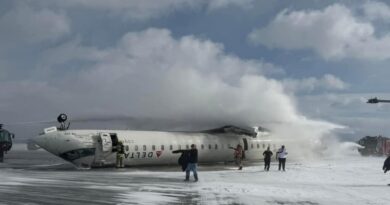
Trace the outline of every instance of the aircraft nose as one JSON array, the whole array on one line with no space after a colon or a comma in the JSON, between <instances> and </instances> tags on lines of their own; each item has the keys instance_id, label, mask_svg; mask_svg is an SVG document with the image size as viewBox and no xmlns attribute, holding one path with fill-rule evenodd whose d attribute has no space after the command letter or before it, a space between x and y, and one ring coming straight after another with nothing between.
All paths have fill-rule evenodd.
<instances>
[{"instance_id":1,"label":"aircraft nose","mask_svg":"<svg viewBox=\"0 0 390 205\"><path fill-rule=\"evenodd\" d=\"M40 147L54 154L58 154L58 150L56 148L58 144L57 141L57 137L55 133L45 133L47 134L42 134L34 137L33 139L32 137L32 141Z\"/></svg>"},{"instance_id":2,"label":"aircraft nose","mask_svg":"<svg viewBox=\"0 0 390 205\"><path fill-rule=\"evenodd\" d=\"M47 138L46 134L42 134L37 136L36 136L32 138L32 142L33 142L39 146L43 148L45 148L47 143L46 138L47 140Z\"/></svg>"}]
</instances>

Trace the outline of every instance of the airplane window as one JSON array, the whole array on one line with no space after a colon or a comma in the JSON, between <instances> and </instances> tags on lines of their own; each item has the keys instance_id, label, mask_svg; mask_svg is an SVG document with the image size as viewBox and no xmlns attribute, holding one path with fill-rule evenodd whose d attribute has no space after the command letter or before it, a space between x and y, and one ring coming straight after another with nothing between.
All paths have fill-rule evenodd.
<instances>
[{"instance_id":1,"label":"airplane window","mask_svg":"<svg viewBox=\"0 0 390 205\"><path fill-rule=\"evenodd\" d=\"M155 145L152 145L152 150L155 151Z\"/></svg>"},{"instance_id":2,"label":"airplane window","mask_svg":"<svg viewBox=\"0 0 390 205\"><path fill-rule=\"evenodd\" d=\"M254 147L252 142L251 145L251 149L255 148Z\"/></svg>"},{"instance_id":3,"label":"airplane window","mask_svg":"<svg viewBox=\"0 0 390 205\"><path fill-rule=\"evenodd\" d=\"M189 145L187 143L186 148L187 149L189 149Z\"/></svg>"},{"instance_id":4,"label":"airplane window","mask_svg":"<svg viewBox=\"0 0 390 205\"><path fill-rule=\"evenodd\" d=\"M201 149L203 150L204 149L204 145L202 143L201 145Z\"/></svg>"},{"instance_id":5,"label":"airplane window","mask_svg":"<svg viewBox=\"0 0 390 205\"><path fill-rule=\"evenodd\" d=\"M212 145L210 143L209 145L209 149L212 149Z\"/></svg>"},{"instance_id":6,"label":"airplane window","mask_svg":"<svg viewBox=\"0 0 390 205\"><path fill-rule=\"evenodd\" d=\"M1 133L0 131L0 141L5 141L10 142L11 140L10 134L6 131L2 131Z\"/></svg>"},{"instance_id":7,"label":"airplane window","mask_svg":"<svg viewBox=\"0 0 390 205\"><path fill-rule=\"evenodd\" d=\"M80 153L77 151L73 150L68 152L67 152L60 155L62 158L68 160L68 161L80 158Z\"/></svg>"},{"instance_id":8,"label":"airplane window","mask_svg":"<svg viewBox=\"0 0 390 205\"><path fill-rule=\"evenodd\" d=\"M138 151L138 145L135 145L134 150L137 151Z\"/></svg>"},{"instance_id":9,"label":"airplane window","mask_svg":"<svg viewBox=\"0 0 390 205\"><path fill-rule=\"evenodd\" d=\"M173 150L173 146L171 144L169 147L169 150Z\"/></svg>"},{"instance_id":10,"label":"airplane window","mask_svg":"<svg viewBox=\"0 0 390 205\"><path fill-rule=\"evenodd\" d=\"M178 145L178 149L181 150L181 145Z\"/></svg>"},{"instance_id":11,"label":"airplane window","mask_svg":"<svg viewBox=\"0 0 390 205\"><path fill-rule=\"evenodd\" d=\"M143 151L146 151L146 145L143 145Z\"/></svg>"},{"instance_id":12,"label":"airplane window","mask_svg":"<svg viewBox=\"0 0 390 205\"><path fill-rule=\"evenodd\" d=\"M217 150L218 149L218 145L216 143L215 145L215 149Z\"/></svg>"},{"instance_id":13,"label":"airplane window","mask_svg":"<svg viewBox=\"0 0 390 205\"><path fill-rule=\"evenodd\" d=\"M260 146L257 142L257 149L261 148L260 147Z\"/></svg>"},{"instance_id":14,"label":"airplane window","mask_svg":"<svg viewBox=\"0 0 390 205\"><path fill-rule=\"evenodd\" d=\"M164 145L161 145L161 150L164 150Z\"/></svg>"}]
</instances>

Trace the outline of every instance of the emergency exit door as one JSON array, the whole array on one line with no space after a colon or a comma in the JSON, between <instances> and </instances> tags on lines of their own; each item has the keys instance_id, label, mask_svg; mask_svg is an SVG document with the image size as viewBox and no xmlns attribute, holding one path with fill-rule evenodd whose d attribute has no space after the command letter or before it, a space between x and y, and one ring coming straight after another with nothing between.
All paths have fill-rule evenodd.
<instances>
[{"instance_id":1,"label":"emergency exit door","mask_svg":"<svg viewBox=\"0 0 390 205\"><path fill-rule=\"evenodd\" d=\"M243 138L244 148L245 151L248 150L248 143L246 138Z\"/></svg>"},{"instance_id":2,"label":"emergency exit door","mask_svg":"<svg viewBox=\"0 0 390 205\"><path fill-rule=\"evenodd\" d=\"M100 133L100 134L102 149L103 152L108 152L112 150L112 141L109 133Z\"/></svg>"},{"instance_id":3,"label":"emergency exit door","mask_svg":"<svg viewBox=\"0 0 390 205\"><path fill-rule=\"evenodd\" d=\"M109 133L99 133L99 134L96 139L95 144L96 151L95 149L95 158L93 163L98 166L104 165L106 162L106 157L110 155L111 153L112 145L112 141Z\"/></svg>"}]
</instances>

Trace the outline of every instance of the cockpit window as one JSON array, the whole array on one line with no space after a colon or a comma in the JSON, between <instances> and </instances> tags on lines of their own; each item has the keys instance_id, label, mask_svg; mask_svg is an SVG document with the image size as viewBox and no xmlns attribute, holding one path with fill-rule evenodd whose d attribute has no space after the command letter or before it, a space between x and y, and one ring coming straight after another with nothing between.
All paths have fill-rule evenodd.
<instances>
[{"instance_id":1,"label":"cockpit window","mask_svg":"<svg viewBox=\"0 0 390 205\"><path fill-rule=\"evenodd\" d=\"M11 142L11 136L9 132L4 130L0 130L0 141L3 142Z\"/></svg>"},{"instance_id":2,"label":"cockpit window","mask_svg":"<svg viewBox=\"0 0 390 205\"><path fill-rule=\"evenodd\" d=\"M90 156L95 154L95 148L86 148L82 149L79 149L73 150L60 154L59 156L65 160L69 161L73 161L80 158Z\"/></svg>"}]
</instances>

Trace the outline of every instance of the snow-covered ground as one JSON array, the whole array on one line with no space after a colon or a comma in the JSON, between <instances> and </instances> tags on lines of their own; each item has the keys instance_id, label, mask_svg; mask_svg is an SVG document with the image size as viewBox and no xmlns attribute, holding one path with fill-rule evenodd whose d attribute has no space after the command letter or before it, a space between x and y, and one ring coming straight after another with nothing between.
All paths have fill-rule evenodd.
<instances>
[{"instance_id":1,"label":"snow-covered ground","mask_svg":"<svg viewBox=\"0 0 390 205\"><path fill-rule=\"evenodd\" d=\"M196 183L192 182L183 182L184 174L178 167L128 168L119 170L110 168L91 170L77 170L68 164L43 152L14 151L6 155L6 163L0 165L0 204L135 204L287 204L311 205L316 204L390 204L390 185L390 175L385 175L381 170L384 158L352 156L319 160L292 162L288 160L286 173L277 171L276 164L272 164L270 172L264 172L262 163L254 164L245 167L241 172L230 166L199 166L200 181Z\"/></svg>"}]
</instances>

